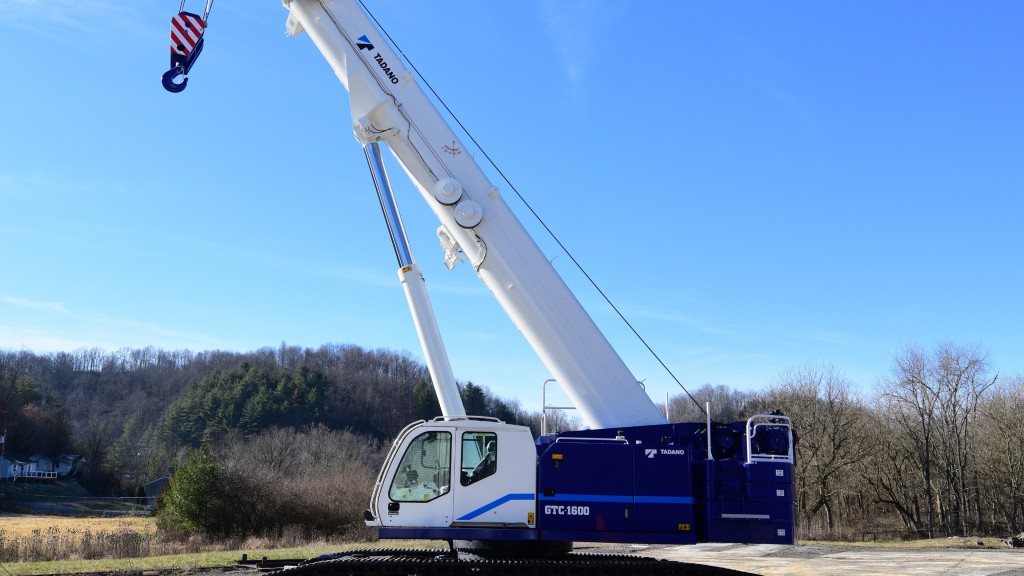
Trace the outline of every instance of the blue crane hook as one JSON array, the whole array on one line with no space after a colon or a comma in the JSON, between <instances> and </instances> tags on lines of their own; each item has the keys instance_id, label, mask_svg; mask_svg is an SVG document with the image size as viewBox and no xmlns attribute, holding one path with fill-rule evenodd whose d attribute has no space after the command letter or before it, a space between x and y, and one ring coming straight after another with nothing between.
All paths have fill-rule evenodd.
<instances>
[{"instance_id":1,"label":"blue crane hook","mask_svg":"<svg viewBox=\"0 0 1024 576\"><path fill-rule=\"evenodd\" d=\"M175 66L166 71L162 76L162 84L165 90L174 93L178 93L182 91L186 88L188 81L187 77L184 77L185 73L184 67L180 66ZM179 77L183 77L180 82L175 82Z\"/></svg>"}]
</instances>

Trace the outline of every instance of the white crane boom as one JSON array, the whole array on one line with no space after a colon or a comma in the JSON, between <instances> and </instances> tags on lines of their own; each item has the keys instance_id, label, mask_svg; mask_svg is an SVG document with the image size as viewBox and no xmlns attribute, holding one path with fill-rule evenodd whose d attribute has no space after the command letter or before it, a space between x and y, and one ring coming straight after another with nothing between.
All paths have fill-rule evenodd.
<instances>
[{"instance_id":1,"label":"white crane boom","mask_svg":"<svg viewBox=\"0 0 1024 576\"><path fill-rule=\"evenodd\" d=\"M281 0L290 11L287 27L291 35L307 32L349 92L354 133L359 143L385 142L442 224L438 234L450 241L449 256L460 249L518 329L522 333L590 427L604 428L666 423L663 416L502 198L498 188L493 185L417 83L413 74L383 38L356 0Z\"/></svg>"}]
</instances>

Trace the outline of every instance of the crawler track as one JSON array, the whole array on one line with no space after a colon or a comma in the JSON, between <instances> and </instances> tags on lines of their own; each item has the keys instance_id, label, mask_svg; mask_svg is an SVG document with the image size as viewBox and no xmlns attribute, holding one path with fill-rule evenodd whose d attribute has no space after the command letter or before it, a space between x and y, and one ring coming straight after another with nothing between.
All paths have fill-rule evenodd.
<instances>
[{"instance_id":1,"label":"crawler track","mask_svg":"<svg viewBox=\"0 0 1024 576\"><path fill-rule=\"evenodd\" d=\"M336 554L326 559L310 561L272 574L282 576L528 576L752 576L748 573L723 568L624 555L576 554L550 559L481 559L473 557L460 558L448 550L394 550L360 550Z\"/></svg>"}]
</instances>

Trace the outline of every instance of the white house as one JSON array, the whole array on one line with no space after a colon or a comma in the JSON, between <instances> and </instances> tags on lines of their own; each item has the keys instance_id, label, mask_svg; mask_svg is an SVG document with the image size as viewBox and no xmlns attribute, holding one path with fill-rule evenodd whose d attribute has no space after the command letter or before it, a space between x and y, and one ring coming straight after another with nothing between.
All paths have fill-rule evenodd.
<instances>
[{"instance_id":1,"label":"white house","mask_svg":"<svg viewBox=\"0 0 1024 576\"><path fill-rule=\"evenodd\" d=\"M57 459L55 470L59 476L63 477L76 475L85 465L85 460L83 456L64 453Z\"/></svg>"},{"instance_id":2,"label":"white house","mask_svg":"<svg viewBox=\"0 0 1024 576\"><path fill-rule=\"evenodd\" d=\"M29 459L34 465L34 471L41 473L46 472L51 473L55 472L55 461L53 458L38 453L32 455Z\"/></svg>"},{"instance_id":3,"label":"white house","mask_svg":"<svg viewBox=\"0 0 1024 576\"><path fill-rule=\"evenodd\" d=\"M17 453L9 451L5 451L0 458L0 480L13 480L26 477L35 470L35 464L27 457Z\"/></svg>"},{"instance_id":4,"label":"white house","mask_svg":"<svg viewBox=\"0 0 1024 576\"><path fill-rule=\"evenodd\" d=\"M0 480L51 480L60 477L72 476L78 473L85 465L84 457L77 455L65 453L56 458L40 454L35 454L29 457L7 450L5 442L7 429L0 431Z\"/></svg>"}]
</instances>

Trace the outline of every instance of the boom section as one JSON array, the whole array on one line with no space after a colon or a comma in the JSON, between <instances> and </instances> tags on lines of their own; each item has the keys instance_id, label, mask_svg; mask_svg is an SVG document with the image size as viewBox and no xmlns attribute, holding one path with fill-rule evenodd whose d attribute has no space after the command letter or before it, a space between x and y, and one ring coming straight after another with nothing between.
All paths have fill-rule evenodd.
<instances>
[{"instance_id":1,"label":"boom section","mask_svg":"<svg viewBox=\"0 0 1024 576\"><path fill-rule=\"evenodd\" d=\"M282 0L290 11L286 27L293 36L306 30L349 93L353 131L359 143L385 142L442 224L438 231L451 254L461 251L591 428L661 424L666 420L502 198L499 189L493 185L373 23L355 0Z\"/></svg>"}]
</instances>

